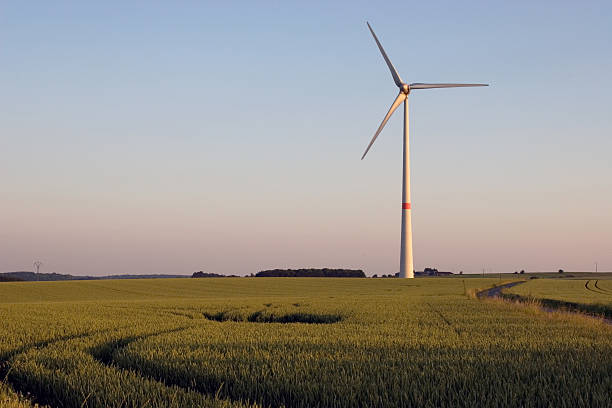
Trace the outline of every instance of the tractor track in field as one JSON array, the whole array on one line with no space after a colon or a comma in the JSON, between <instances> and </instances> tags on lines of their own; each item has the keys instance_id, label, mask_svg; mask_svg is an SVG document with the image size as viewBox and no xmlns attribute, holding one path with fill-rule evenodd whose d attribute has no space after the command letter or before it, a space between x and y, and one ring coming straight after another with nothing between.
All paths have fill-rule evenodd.
<instances>
[{"instance_id":1,"label":"tractor track in field","mask_svg":"<svg viewBox=\"0 0 612 408\"><path fill-rule=\"evenodd\" d=\"M162 374L156 375L144 369L125 364L115 357L122 350L134 342L164 334L175 333L199 326L193 325L188 326L183 326L172 329L164 330L142 335L129 336L98 346L99 350L90 350L90 353L95 360L105 365L119 370L131 372L145 379L155 381L160 383L167 387L176 387L188 392L194 392L207 397L235 402L244 402L243 398L235 398L231 395L219 396L227 380L220 381L211 386L205 387L195 383L190 386L185 385L184 383L175 379L166 377Z\"/></svg>"},{"instance_id":2,"label":"tractor track in field","mask_svg":"<svg viewBox=\"0 0 612 408\"><path fill-rule=\"evenodd\" d=\"M137 365L132 365L121 360L120 353L132 343L165 334L174 333L199 326L195 324L185 324L174 328L144 333L117 333L116 337L84 348L83 352L87 353L98 363L117 370L131 373L141 378L157 382L166 387L175 387L187 392L195 392L207 398L221 399L233 402L244 402L244 398L231 392L222 392L228 385L226 378L212 378L208 384L187 384L162 374L158 374ZM0 380L10 385L16 391L27 396L29 400L47 407L62 407L70 403L60 396L47 394L39 387L30 385L24 385L11 381L12 362L16 357L33 349L42 349L55 344L77 339L84 339L106 333L116 332L131 328L128 326L117 328L98 330L61 336L23 345L0 355ZM162 310L161 312L181 317L193 318L195 317L171 310ZM253 314L252 319L244 320L250 322L257 322L262 310ZM444 321L452 327L452 323L438 311L436 311ZM83 402L87 402L88 396ZM339 318L332 322L339 321ZM264 318L263 322L267 322Z\"/></svg>"},{"instance_id":3,"label":"tractor track in field","mask_svg":"<svg viewBox=\"0 0 612 408\"><path fill-rule=\"evenodd\" d=\"M35 392L30 387L24 386L11 380L12 363L13 359L31 350L45 348L55 344L78 339L84 339L93 336L128 329L129 325L115 328L100 330L61 336L27 344L14 349L0 355L0 381L11 386L12 389L21 394L26 396L28 400L45 407L60 407L64 406L65 401L55 399L55 398ZM114 361L114 354L134 342L158 335L181 331L195 326L184 326L138 335L132 335L116 339L111 341L97 346L86 348L84 351L91 355L95 360L104 365L121 370L131 371L141 377L154 380L160 382L166 386L171 386L175 384L168 384L162 379L158 379L145 373L128 368L123 367ZM208 394L176 385L178 387L187 391L195 391L203 395Z\"/></svg>"},{"instance_id":4,"label":"tractor track in field","mask_svg":"<svg viewBox=\"0 0 612 408\"><path fill-rule=\"evenodd\" d=\"M178 332L194 327L195 326L182 326L174 328L163 330L145 334L127 336L103 344L97 347L93 347L89 349L89 353L99 362L106 365L111 365L114 361L114 354L132 343L152 337L160 335Z\"/></svg>"},{"instance_id":5,"label":"tractor track in field","mask_svg":"<svg viewBox=\"0 0 612 408\"><path fill-rule=\"evenodd\" d=\"M435 312L441 319L441 320L449 326L455 333L459 335L461 334L461 330L456 327L442 312L437 309L432 305L428 303L427 304L431 310Z\"/></svg>"},{"instance_id":6,"label":"tractor track in field","mask_svg":"<svg viewBox=\"0 0 612 408\"><path fill-rule=\"evenodd\" d=\"M93 335L100 334L111 330L99 330L101 331L86 332L84 333L61 336L49 339L31 343L24 345L1 355L0 356L0 363L4 363L8 361L12 358L29 350L36 348L43 348L56 343L75 339L88 337Z\"/></svg>"},{"instance_id":7,"label":"tractor track in field","mask_svg":"<svg viewBox=\"0 0 612 408\"><path fill-rule=\"evenodd\" d=\"M72 340L86 338L97 335L107 333L128 329L129 325L116 328L63 336L29 344L23 346L4 354L0 359L0 380L8 384L16 391L25 396L31 401L45 407L63 407L67 402L55 396L45 395L27 386L21 386L10 379L12 367L11 360L16 357L33 349L38 348L44 348L59 343ZM151 333L125 336L96 346L86 348L82 350L92 356L95 361L106 366L120 370L131 371L140 377L157 381L166 386L170 386L163 381L156 379L141 372L122 367L114 362L114 353L126 347L133 342L141 340L158 335L181 331L195 326L176 327L171 329L161 330ZM186 391L195 391L182 387L178 387ZM87 397L83 402L87 402Z\"/></svg>"},{"instance_id":8,"label":"tractor track in field","mask_svg":"<svg viewBox=\"0 0 612 408\"><path fill-rule=\"evenodd\" d=\"M601 290L597 285L598 281L596 279L594 286L597 290L591 287L589 287L589 285L591 282L591 280L587 280L584 286L586 290L591 292L594 293L605 295L607 295L607 293Z\"/></svg>"},{"instance_id":9,"label":"tractor track in field","mask_svg":"<svg viewBox=\"0 0 612 408\"><path fill-rule=\"evenodd\" d=\"M599 280L596 280L594 284L595 288L599 289L603 294L612 295L612 291L608 290L610 289L601 288L599 285Z\"/></svg>"},{"instance_id":10,"label":"tractor track in field","mask_svg":"<svg viewBox=\"0 0 612 408\"><path fill-rule=\"evenodd\" d=\"M18 356L33 349L44 348L54 344L72 340L86 338L95 335L109 332L117 329L106 329L76 334L66 335L27 344L10 351L0 356L0 380L6 384L10 385L12 389L25 396L31 401L40 405L48 407L52 406L51 402L44 396L32 392L26 387L21 386L10 379L10 375L13 368L11 361Z\"/></svg>"}]
</instances>

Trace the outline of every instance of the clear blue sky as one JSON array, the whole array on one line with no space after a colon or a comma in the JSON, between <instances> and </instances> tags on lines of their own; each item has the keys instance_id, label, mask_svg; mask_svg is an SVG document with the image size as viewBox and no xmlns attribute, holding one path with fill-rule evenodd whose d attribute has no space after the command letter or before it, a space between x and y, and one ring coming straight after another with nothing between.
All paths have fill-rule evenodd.
<instances>
[{"instance_id":1,"label":"clear blue sky","mask_svg":"<svg viewBox=\"0 0 612 408\"><path fill-rule=\"evenodd\" d=\"M612 270L612 49L612 5L609 1L491 2L129 2L13 2L0 4L0 271L29 270L35 258L44 261L42 270L76 274L213 272L245 274L268 268L303 267L351 267L378 274L398 271L401 188L401 114L393 117L364 161L358 160L398 91L364 23L370 21L403 79L409 82L490 82L490 88L421 91L411 94L412 189L415 267L471 272L529 270L592 270L596 261L601 269Z\"/></svg>"}]
</instances>

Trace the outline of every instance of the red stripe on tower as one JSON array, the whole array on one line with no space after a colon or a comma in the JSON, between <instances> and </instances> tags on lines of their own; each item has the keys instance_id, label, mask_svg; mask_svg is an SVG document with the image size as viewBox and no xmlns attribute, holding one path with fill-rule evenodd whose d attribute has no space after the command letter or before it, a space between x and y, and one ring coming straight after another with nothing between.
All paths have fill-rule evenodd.
<instances>
[{"instance_id":1,"label":"red stripe on tower","mask_svg":"<svg viewBox=\"0 0 612 408\"><path fill-rule=\"evenodd\" d=\"M411 209L411 203L403 203L402 206L403 209Z\"/></svg>"}]
</instances>

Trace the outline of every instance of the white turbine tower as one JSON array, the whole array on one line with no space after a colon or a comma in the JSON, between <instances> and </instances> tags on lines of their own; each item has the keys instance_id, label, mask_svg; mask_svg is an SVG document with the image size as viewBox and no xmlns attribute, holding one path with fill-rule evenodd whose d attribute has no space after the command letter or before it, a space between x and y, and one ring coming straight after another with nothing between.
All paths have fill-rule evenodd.
<instances>
[{"instance_id":1,"label":"white turbine tower","mask_svg":"<svg viewBox=\"0 0 612 408\"><path fill-rule=\"evenodd\" d=\"M390 70L394 81L399 89L399 93L366 149L361 159L364 158L387 122L395 110L404 102L403 165L402 212L401 235L400 266L400 278L413 278L414 274L412 246L410 183L409 142L409 116L408 97L411 90L420 89L462 87L488 86L488 84L468 84L446 83L413 83L407 84L402 81L397 71L392 64L370 25L367 23L369 29L386 63Z\"/></svg>"}]
</instances>

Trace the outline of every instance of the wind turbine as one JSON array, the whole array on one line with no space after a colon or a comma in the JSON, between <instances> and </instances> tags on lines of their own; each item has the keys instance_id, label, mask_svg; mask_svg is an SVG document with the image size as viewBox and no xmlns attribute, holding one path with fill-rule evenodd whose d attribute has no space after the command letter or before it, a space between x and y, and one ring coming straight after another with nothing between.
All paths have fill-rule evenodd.
<instances>
[{"instance_id":1,"label":"wind turbine","mask_svg":"<svg viewBox=\"0 0 612 408\"><path fill-rule=\"evenodd\" d=\"M363 160L385 125L393 113L403 102L404 106L403 158L402 209L401 236L400 263L400 278L414 278L414 273L412 247L410 184L409 143L409 115L408 96L412 90L421 89L462 87L488 86L488 84L469 84L447 83L412 83L408 84L403 82L387 55L369 23L367 23L369 29L390 71L394 81L399 89L399 93L366 149L361 159Z\"/></svg>"}]
</instances>

